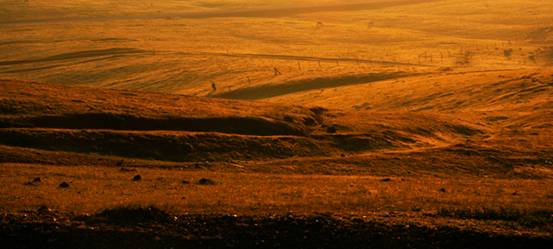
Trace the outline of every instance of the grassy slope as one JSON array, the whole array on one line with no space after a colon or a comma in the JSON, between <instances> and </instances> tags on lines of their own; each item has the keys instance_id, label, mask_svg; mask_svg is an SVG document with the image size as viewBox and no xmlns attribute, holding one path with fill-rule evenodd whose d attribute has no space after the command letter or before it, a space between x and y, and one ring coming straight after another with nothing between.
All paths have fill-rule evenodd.
<instances>
[{"instance_id":1,"label":"grassy slope","mask_svg":"<svg viewBox=\"0 0 553 249\"><path fill-rule=\"evenodd\" d=\"M374 174L405 174L406 170L393 171L404 167L425 171L433 171L432 161L440 160L444 170L460 173L466 171L461 165L484 160L486 164L468 171L468 174L517 175L516 169L506 165L517 164L524 170L531 166L542 168L550 158L550 146L546 139L551 129L543 124L549 114L549 108L536 108L544 104L535 103L534 113L517 109L498 111L491 117L502 116L486 123L482 122L476 112L459 117L449 111L413 111L406 105L395 111L396 102L381 107L389 111L310 108L269 103L210 99L164 94L92 89L14 81L2 81L2 94L0 104L3 113L0 117L2 144L20 149L6 149L3 153L3 162L57 162L31 156L36 149L60 159L58 163L79 165L81 159L89 163L90 152L114 162L124 158L143 160L164 161L184 167L207 161L209 165L220 163L237 163L248 166L249 171L332 173L362 172ZM494 122L506 123L513 112L522 114L512 117L514 122L533 118L535 123L527 123L529 130L517 132L519 139L506 145L501 145L506 133L514 133L511 125L500 126ZM411 92L412 96L389 97L382 99L409 101L419 103L418 99L437 94L427 91ZM544 98L539 91L527 101L548 104L547 84ZM311 99L308 95L299 97L306 101L279 99L275 100L308 104ZM486 108L487 102L482 98L482 102L473 104L472 109ZM386 83L394 86L391 92L402 95L401 85ZM376 157L378 167L363 167ZM410 158L399 164L393 161L399 158ZM85 153L73 161L74 153ZM376 87L384 82L359 87ZM524 134L536 132L541 135L529 136ZM56 152L69 153L54 156ZM287 168L292 163L298 167ZM518 138L510 135L511 141ZM329 165L321 166L327 160ZM530 149L525 144L533 144ZM288 98L298 97L291 94Z\"/></svg>"},{"instance_id":2,"label":"grassy slope","mask_svg":"<svg viewBox=\"0 0 553 249\"><path fill-rule=\"evenodd\" d=\"M269 100L286 103L297 101L300 105L294 106L264 102L211 99L178 95L96 89L4 80L1 85L0 105L3 112L1 134L2 181L12 194L5 193L4 210L12 212L22 206L33 207L45 204L61 211L90 212L111 206L155 204L169 208L174 212L213 213L236 213L242 215L281 214L290 211L302 214L324 211L338 215L367 215L381 217L392 211L397 222L410 221L424 226L442 222L440 218L419 218L428 215L446 215L458 226L484 230L505 233L516 231L540 236L550 234L549 226L515 225L509 221L465 221L450 216L507 208L516 213L541 212L551 205L552 153L547 137L551 128L547 124L550 100L549 70L534 71L487 72L458 75L419 76L388 82L343 87L340 91L346 93L350 87L352 96L341 100L335 95L326 102L320 97L286 95ZM181 180L197 181L202 176L218 181L216 187L186 187ZM272 133L244 134L248 129L228 129L227 119L236 120L238 126ZM362 98L361 91L374 103L362 107L348 106L354 98ZM541 132L535 139L523 132L512 133L518 121L530 127L527 132ZM189 123L208 119L212 130L200 130ZM392 90L386 93L359 88L380 88L379 84L387 84ZM34 186L22 184L36 176L41 176L44 182ZM142 174L145 180L137 186L129 180L134 174ZM70 190L62 192L55 186L62 181L70 181ZM479 98L468 98L465 105L456 103L471 93L479 94ZM473 85L448 83L460 77ZM436 95L445 89L452 91L459 97L452 99L450 94ZM90 116L103 122L78 122ZM503 108L494 108L493 101L501 101ZM315 108L315 103L336 109ZM436 103L434 108L421 108L429 103ZM527 98L513 97L513 93L521 94ZM55 165L78 166L68 168ZM34 198L46 194L48 198ZM23 197L22 192L33 193ZM323 174L344 176L319 176ZM429 83L437 88L426 87Z\"/></svg>"},{"instance_id":3,"label":"grassy slope","mask_svg":"<svg viewBox=\"0 0 553 249\"><path fill-rule=\"evenodd\" d=\"M413 172L439 172L447 174L492 175L506 177L551 175L548 164L551 160L551 127L547 125L551 117L550 70L525 70L473 73L448 73L430 76L418 76L327 90L286 95L269 99L283 104L213 99L164 94L93 89L13 81L2 81L3 94L0 103L3 114L0 119L3 144L14 147L3 151L3 162L33 162L70 164L77 165L83 162L95 164L91 152L114 165L123 158L130 158L138 166L147 164L141 160L189 168L200 162L206 167L223 168L218 163L243 165L249 171L274 172L403 175ZM289 106L284 103L296 103L313 108ZM48 160L34 155L36 150L40 151ZM86 153L77 156L73 153Z\"/></svg>"},{"instance_id":4,"label":"grassy slope","mask_svg":"<svg viewBox=\"0 0 553 249\"><path fill-rule=\"evenodd\" d=\"M356 86L349 86L323 91L313 91L275 97L270 100L279 103L287 103L291 102L309 105L318 105L328 108L336 108L348 110L352 113L387 113L391 116L396 113L404 113L397 116L410 115L442 115L452 120L468 122L489 132L488 136L481 142L496 147L501 144L515 148L550 148L551 128L549 124L552 117L553 99L551 93L553 86L553 71L549 68L542 69L467 73L447 73L378 82ZM505 143L507 138L509 142Z\"/></svg>"},{"instance_id":5,"label":"grassy slope","mask_svg":"<svg viewBox=\"0 0 553 249\"><path fill-rule=\"evenodd\" d=\"M24 8L11 4L2 5L7 20L0 30L0 77L66 84L84 84L109 88L132 89L206 96L210 94L212 81L218 84L218 94L259 86L312 82L317 79L332 80L370 73L411 72L434 72L443 67L454 67L461 71L486 69L531 67L552 63L547 53L551 38L551 3L540 1L503 0L492 2L449 0L415 4L402 0L407 5L363 8L345 11L292 12L281 16L271 16L269 10L267 16L250 17L186 18L178 13L189 12L210 13L216 11L255 8L273 9L296 8L282 1L165 1L156 1L153 7L141 2L85 1L45 1L31 2L31 7ZM98 16L104 16L98 19L74 19L44 24L26 21L43 16L54 19L67 16ZM331 6L358 1L327 1ZM513 49L511 58L504 57L504 50ZM23 19L21 23L8 23L12 18ZM274 76L274 68L283 74ZM425 15L420 15L420 9L425 9ZM305 6L314 1L304 1ZM514 14L511 9L521 9ZM111 25L103 25L108 20Z\"/></svg>"}]
</instances>

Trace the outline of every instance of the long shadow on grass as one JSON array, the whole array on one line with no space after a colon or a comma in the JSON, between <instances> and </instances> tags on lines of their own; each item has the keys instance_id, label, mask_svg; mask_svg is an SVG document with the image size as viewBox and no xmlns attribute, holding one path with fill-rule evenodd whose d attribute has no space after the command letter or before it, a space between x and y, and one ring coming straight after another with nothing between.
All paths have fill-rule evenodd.
<instances>
[{"instance_id":1,"label":"long shadow on grass","mask_svg":"<svg viewBox=\"0 0 553 249\"><path fill-rule=\"evenodd\" d=\"M409 73L397 72L392 72L388 73L375 73L348 75L322 78L317 78L293 81L288 82L281 84L271 84L239 89L237 90L226 92L215 95L217 97L231 99L261 99L268 98L305 91L332 88L353 85L364 84L384 80L399 78L414 75Z\"/></svg>"}]
</instances>

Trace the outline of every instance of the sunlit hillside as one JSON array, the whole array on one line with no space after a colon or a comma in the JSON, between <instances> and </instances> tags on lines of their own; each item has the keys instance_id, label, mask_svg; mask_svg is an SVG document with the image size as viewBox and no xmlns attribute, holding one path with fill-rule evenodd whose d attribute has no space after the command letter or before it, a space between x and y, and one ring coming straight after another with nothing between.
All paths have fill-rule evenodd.
<instances>
[{"instance_id":1,"label":"sunlit hillside","mask_svg":"<svg viewBox=\"0 0 553 249\"><path fill-rule=\"evenodd\" d=\"M552 19L553 3L546 1L459 1L455 0L387 1L306 1L291 3L284 1L2 1L0 29L0 77L33 80L54 83L88 85L111 88L143 90L204 96L213 94L211 85L215 83L219 94L257 85L282 84L316 78L346 77L375 72L434 72L448 68L458 71L525 68L551 64Z\"/></svg>"},{"instance_id":2,"label":"sunlit hillside","mask_svg":"<svg viewBox=\"0 0 553 249\"><path fill-rule=\"evenodd\" d=\"M124 248L400 248L411 249L426 248L550 248L553 241L553 0L157 0L0 0L0 223L0 248Z\"/></svg>"}]
</instances>

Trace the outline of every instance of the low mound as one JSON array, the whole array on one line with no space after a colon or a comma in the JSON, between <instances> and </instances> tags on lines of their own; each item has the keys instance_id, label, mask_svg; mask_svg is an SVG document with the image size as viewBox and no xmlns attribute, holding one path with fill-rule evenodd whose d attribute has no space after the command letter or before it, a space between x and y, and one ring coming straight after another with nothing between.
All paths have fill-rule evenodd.
<instances>
[{"instance_id":1,"label":"low mound","mask_svg":"<svg viewBox=\"0 0 553 249\"><path fill-rule=\"evenodd\" d=\"M64 152L171 162L201 162L208 161L229 162L235 160L253 161L297 157L333 156L371 151L406 148L416 143L408 133L396 133L382 129L367 131L355 128L351 123L329 122L325 120L334 120L341 114L322 108L311 108L281 105L259 102L233 101L174 95L83 88L4 80L0 84L3 90L0 96L0 144L5 145L3 161L16 162L29 162L27 154L17 149L6 149L12 147ZM65 159L56 161L66 165ZM63 154L63 159L72 154Z\"/></svg>"},{"instance_id":2,"label":"low mound","mask_svg":"<svg viewBox=\"0 0 553 249\"><path fill-rule=\"evenodd\" d=\"M227 101L176 95L107 90L42 84L31 82L0 80L0 127L4 128L13 127L33 127L75 129L150 130L166 130L216 132L252 135L302 135L310 131L311 127L303 124L302 120L315 118L315 114L306 108L260 103L235 101L231 102Z\"/></svg>"},{"instance_id":3,"label":"low mound","mask_svg":"<svg viewBox=\"0 0 553 249\"><path fill-rule=\"evenodd\" d=\"M214 99L180 95L145 92L112 90L86 87L71 87L60 85L0 79L0 116L5 117L40 116L53 116L106 113L116 115L163 119L170 117L191 118L242 117L251 117L271 119L280 121L301 119L314 116L313 111L299 106L283 105L258 102Z\"/></svg>"}]
</instances>

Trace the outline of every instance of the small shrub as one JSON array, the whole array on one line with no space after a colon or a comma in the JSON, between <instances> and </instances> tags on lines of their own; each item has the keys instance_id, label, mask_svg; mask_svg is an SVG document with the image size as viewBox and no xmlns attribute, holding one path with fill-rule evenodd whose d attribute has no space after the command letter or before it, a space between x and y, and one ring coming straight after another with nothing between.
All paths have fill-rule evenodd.
<instances>
[{"instance_id":1,"label":"small shrub","mask_svg":"<svg viewBox=\"0 0 553 249\"><path fill-rule=\"evenodd\" d=\"M321 115L325 113L326 112L328 112L328 109L321 107L314 107L309 110L311 111L316 115Z\"/></svg>"},{"instance_id":2,"label":"small shrub","mask_svg":"<svg viewBox=\"0 0 553 249\"><path fill-rule=\"evenodd\" d=\"M505 57L509 58L511 57L513 53L513 49L504 49L504 50L503 52Z\"/></svg>"}]
</instances>

